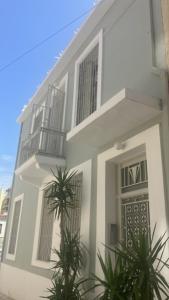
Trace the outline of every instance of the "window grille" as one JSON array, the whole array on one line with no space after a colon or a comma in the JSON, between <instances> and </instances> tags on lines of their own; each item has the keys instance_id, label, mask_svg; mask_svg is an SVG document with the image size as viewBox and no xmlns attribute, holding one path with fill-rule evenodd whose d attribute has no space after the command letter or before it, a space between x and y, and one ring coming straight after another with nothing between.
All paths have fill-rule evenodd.
<instances>
[{"instance_id":1,"label":"window grille","mask_svg":"<svg viewBox=\"0 0 169 300\"><path fill-rule=\"evenodd\" d=\"M33 124L32 133L36 132L36 130L40 128L42 126L43 114L43 108L37 112L36 111L36 115L34 115Z\"/></svg>"},{"instance_id":2,"label":"window grille","mask_svg":"<svg viewBox=\"0 0 169 300\"><path fill-rule=\"evenodd\" d=\"M41 221L41 225L39 243L37 259L43 261L50 261L51 250L52 246L52 240L53 228L54 214L49 210L49 206L47 202L47 197L46 199L45 194L44 192L43 199L42 212Z\"/></svg>"},{"instance_id":3,"label":"window grille","mask_svg":"<svg viewBox=\"0 0 169 300\"><path fill-rule=\"evenodd\" d=\"M21 200L17 201L16 201L14 205L14 212L13 216L12 227L10 239L9 248L8 253L12 255L16 254L15 253L16 243L17 239L19 222L21 206Z\"/></svg>"},{"instance_id":4,"label":"window grille","mask_svg":"<svg viewBox=\"0 0 169 300\"><path fill-rule=\"evenodd\" d=\"M126 199L122 199L121 209L122 227L122 234L123 240L128 248L132 247L132 240L131 235L132 233L135 238L139 237L140 233L149 235L150 231L150 218L149 207L148 194L141 194L136 196L127 198Z\"/></svg>"},{"instance_id":5,"label":"window grille","mask_svg":"<svg viewBox=\"0 0 169 300\"><path fill-rule=\"evenodd\" d=\"M96 110L97 100L97 92L98 70L98 44L81 63L79 66L79 75L77 104L77 108L76 125L77 125L81 122L92 113Z\"/></svg>"},{"instance_id":6,"label":"window grille","mask_svg":"<svg viewBox=\"0 0 169 300\"><path fill-rule=\"evenodd\" d=\"M52 87L52 106L50 111L49 120L49 127L50 129L54 129L60 131L62 131L63 121L63 114L65 98L65 92L54 87Z\"/></svg>"},{"instance_id":7,"label":"window grille","mask_svg":"<svg viewBox=\"0 0 169 300\"><path fill-rule=\"evenodd\" d=\"M65 98L65 91L60 90L53 86L50 86L48 98L48 104L50 103L51 106L40 105L34 104L31 119L31 125L30 134L26 138L26 139L22 141L21 146L19 160L19 166L23 163L33 155L36 154L50 155L58 157L64 157L65 138L65 134L63 126L63 117Z\"/></svg>"},{"instance_id":8,"label":"window grille","mask_svg":"<svg viewBox=\"0 0 169 300\"><path fill-rule=\"evenodd\" d=\"M135 190L142 188L146 188L148 185L147 163L147 161L145 160L143 160L136 163L121 168L121 192L123 193Z\"/></svg>"},{"instance_id":9,"label":"window grille","mask_svg":"<svg viewBox=\"0 0 169 300\"><path fill-rule=\"evenodd\" d=\"M74 196L75 206L74 208L67 208L68 216L66 214L64 217L64 223L65 229L68 229L71 234L74 234L78 232L80 233L81 212L82 193L82 181L83 177L82 173L78 173L72 180L72 184L74 192Z\"/></svg>"}]
</instances>

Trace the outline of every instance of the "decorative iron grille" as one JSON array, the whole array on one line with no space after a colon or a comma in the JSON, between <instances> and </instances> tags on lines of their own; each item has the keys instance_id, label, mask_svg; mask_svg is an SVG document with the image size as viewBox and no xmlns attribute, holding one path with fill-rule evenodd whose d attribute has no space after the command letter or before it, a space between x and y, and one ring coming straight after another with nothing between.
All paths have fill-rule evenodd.
<instances>
[{"instance_id":1,"label":"decorative iron grille","mask_svg":"<svg viewBox=\"0 0 169 300\"><path fill-rule=\"evenodd\" d=\"M148 235L149 235L150 231L150 224L149 207L148 194L143 194L132 197L126 198L127 199L122 199L121 209L122 225L122 237L127 247L132 247L132 242L131 235L132 235L137 238L138 237L140 233L144 233Z\"/></svg>"},{"instance_id":2,"label":"decorative iron grille","mask_svg":"<svg viewBox=\"0 0 169 300\"><path fill-rule=\"evenodd\" d=\"M81 211L82 193L82 185L83 175L84 174L80 173L73 178L71 183L73 188L74 196L74 207L72 208L68 208L67 210L68 214L69 215L65 214L64 219L64 225L65 229L69 229L67 230L72 234L79 233L80 235L80 229L81 215Z\"/></svg>"},{"instance_id":3,"label":"decorative iron grille","mask_svg":"<svg viewBox=\"0 0 169 300\"><path fill-rule=\"evenodd\" d=\"M145 160L143 160L136 163L129 165L125 167L121 168L121 192L123 193L135 190L146 187L148 186L148 182L147 165L147 161Z\"/></svg>"},{"instance_id":4,"label":"decorative iron grille","mask_svg":"<svg viewBox=\"0 0 169 300\"><path fill-rule=\"evenodd\" d=\"M97 98L97 92L98 70L98 45L97 45L82 62L79 66L79 76L78 89L77 106L76 125L77 125L81 122L88 116L96 110Z\"/></svg>"},{"instance_id":5,"label":"decorative iron grille","mask_svg":"<svg viewBox=\"0 0 169 300\"><path fill-rule=\"evenodd\" d=\"M31 117L31 124L30 133L24 141L22 141L20 150L19 161L19 165L20 165L30 158L33 154L40 154L59 157L64 157L65 136L65 132L63 132L63 114L65 93L52 86L50 88L48 93L47 104L51 104L51 106L47 106L33 105L33 109Z\"/></svg>"},{"instance_id":6,"label":"decorative iron grille","mask_svg":"<svg viewBox=\"0 0 169 300\"><path fill-rule=\"evenodd\" d=\"M53 223L54 219L54 213L52 213L49 211L49 207L47 201L47 200L45 197L45 191L44 193L43 202L42 213L41 222L41 226L39 242L37 259L43 261L50 261L51 252L52 244Z\"/></svg>"}]
</instances>

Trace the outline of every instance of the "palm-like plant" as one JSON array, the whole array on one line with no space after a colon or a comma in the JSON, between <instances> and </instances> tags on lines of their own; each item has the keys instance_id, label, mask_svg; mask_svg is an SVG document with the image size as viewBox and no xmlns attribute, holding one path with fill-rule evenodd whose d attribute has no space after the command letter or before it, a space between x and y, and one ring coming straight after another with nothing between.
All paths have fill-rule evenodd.
<instances>
[{"instance_id":1,"label":"palm-like plant","mask_svg":"<svg viewBox=\"0 0 169 300\"><path fill-rule=\"evenodd\" d=\"M75 188L72 182L73 177L76 175L76 171L71 172L65 168L65 169L60 168L62 167L56 167L57 169L57 175L52 169L53 177L54 175L54 180L53 180L48 183L47 184L45 188L46 191L45 196L47 199L49 207L49 211L54 213L56 218L60 219L60 227L61 243L61 247L65 246L64 245L64 217L66 214L69 218L68 213L68 208L75 208L77 200L76 198L75 191L74 193Z\"/></svg>"},{"instance_id":2,"label":"palm-like plant","mask_svg":"<svg viewBox=\"0 0 169 300\"><path fill-rule=\"evenodd\" d=\"M54 252L55 253L57 257L55 261L52 262L54 262L53 269L56 270L63 270L66 272L67 276L74 275L75 277L80 274L80 270L85 266L86 258L85 260L86 256L85 246L81 244L80 239L79 232L78 232L71 234L67 228L63 233L64 237L64 245L61 251L55 249Z\"/></svg>"},{"instance_id":3,"label":"palm-like plant","mask_svg":"<svg viewBox=\"0 0 169 300\"><path fill-rule=\"evenodd\" d=\"M69 212L69 208L73 209L77 207L78 202L76 198L76 187L73 181L74 176L76 175L76 171L71 172L67 169L57 168L57 175L52 171L54 179L46 185L45 190L46 190L45 194L49 207L49 213L53 212L56 218L60 219L60 235L61 237L60 250L53 250L57 257L55 261L53 261L54 265L53 266L54 273L52 283L52 287L48 289L49 294L46 298L52 300L78 300L82 299L82 285L85 280L79 278L80 273L80 269L84 266L84 262L85 252L80 242L79 232L74 233L69 231L68 228L65 228L65 215L70 219Z\"/></svg>"},{"instance_id":4,"label":"palm-like plant","mask_svg":"<svg viewBox=\"0 0 169 300\"><path fill-rule=\"evenodd\" d=\"M63 278L62 274L57 273L55 277L53 278L52 283L52 287L47 290L50 296L42 297L51 300L80 300L84 299L82 295L82 285L84 281L82 280L74 281L74 280L73 276L65 285L64 276Z\"/></svg>"},{"instance_id":5,"label":"palm-like plant","mask_svg":"<svg viewBox=\"0 0 169 300\"><path fill-rule=\"evenodd\" d=\"M110 253L108 253L106 257L105 262L104 261L102 257L99 252L98 257L99 261L102 269L104 278L93 275L93 279L95 280L95 285L91 288L101 288L102 290L96 298L96 299L105 300L124 300L128 299L131 294L131 279L127 271L124 267L121 257L116 258L114 268Z\"/></svg>"},{"instance_id":6,"label":"palm-like plant","mask_svg":"<svg viewBox=\"0 0 169 300\"><path fill-rule=\"evenodd\" d=\"M104 278L101 278L95 275L94 278L96 282L93 288L102 287L102 292L97 297L102 300L153 300L155 296L157 300L169 299L169 285L162 273L163 268L169 269L168 259L164 260L164 252L167 245L168 239L165 239L165 233L155 242L154 240L155 232L155 227L151 237L145 233L141 233L135 237L131 232L132 247L128 248L125 244L120 244L120 246L114 249L107 247L108 251L108 255L106 257L105 262L99 253L98 257L103 272ZM114 267L111 259L111 255L115 255L115 260Z\"/></svg>"},{"instance_id":7,"label":"palm-like plant","mask_svg":"<svg viewBox=\"0 0 169 300\"><path fill-rule=\"evenodd\" d=\"M166 299L169 299L169 285L162 273L163 268L169 268L168 259L164 260L163 256L164 256L165 247L167 246L168 239L169 238L165 239L165 233L155 242L154 241L155 231L156 227L155 226L151 237L145 233L141 233L136 238L131 232L132 247L129 248L124 244L114 250L111 249L115 254L123 260L123 264L125 269L132 279L132 299L136 300L140 300L144 299L149 300L153 300L155 295L158 300L164 299L161 297L166 297Z\"/></svg>"},{"instance_id":8,"label":"palm-like plant","mask_svg":"<svg viewBox=\"0 0 169 300\"><path fill-rule=\"evenodd\" d=\"M52 287L48 289L49 295L45 298L53 300L78 300L82 299L83 287L83 283L87 280L79 278L80 271L84 265L84 261L85 253L84 249L80 243L80 238L78 233L72 234L67 229L64 232L64 243L63 248L60 248L60 250L54 250L54 252L57 256L53 266L54 272L52 283Z\"/></svg>"}]
</instances>

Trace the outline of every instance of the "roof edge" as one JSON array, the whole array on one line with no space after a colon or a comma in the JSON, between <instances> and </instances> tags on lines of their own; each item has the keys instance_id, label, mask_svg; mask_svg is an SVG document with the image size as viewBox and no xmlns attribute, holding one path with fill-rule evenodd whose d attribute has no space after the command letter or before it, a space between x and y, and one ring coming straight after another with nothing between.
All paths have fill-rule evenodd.
<instances>
[{"instance_id":1,"label":"roof edge","mask_svg":"<svg viewBox=\"0 0 169 300\"><path fill-rule=\"evenodd\" d=\"M93 8L91 12L87 18L84 23L83 22L79 31L76 36L74 36L68 45L65 49L61 58L54 65L49 73L44 80L43 80L38 89L34 94L30 100L26 107L21 113L17 119L17 123L22 123L26 118L30 112L32 105L33 104L39 102L40 98L43 96L46 91L46 85L54 81L54 76L55 72L61 73L69 62L76 51L80 48L84 41L85 41L92 31L107 12L108 10L117 0L101 0L97 5L97 6Z\"/></svg>"}]
</instances>

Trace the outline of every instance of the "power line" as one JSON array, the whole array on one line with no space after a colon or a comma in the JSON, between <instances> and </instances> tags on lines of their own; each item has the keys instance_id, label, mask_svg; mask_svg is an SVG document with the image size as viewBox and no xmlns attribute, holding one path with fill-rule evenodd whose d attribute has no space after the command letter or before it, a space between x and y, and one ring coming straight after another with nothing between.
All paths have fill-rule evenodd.
<instances>
[{"instance_id":1,"label":"power line","mask_svg":"<svg viewBox=\"0 0 169 300\"><path fill-rule=\"evenodd\" d=\"M40 47L48 41L66 29L79 20L84 16L88 14L92 10L90 7L90 9L86 11L79 16L74 19L60 28L58 30L51 34L49 36L37 43L32 47L27 50L18 56L11 60L11 61L0 68L0 72L4 71L6 69L16 63L24 57L32 52L36 49Z\"/></svg>"}]
</instances>

